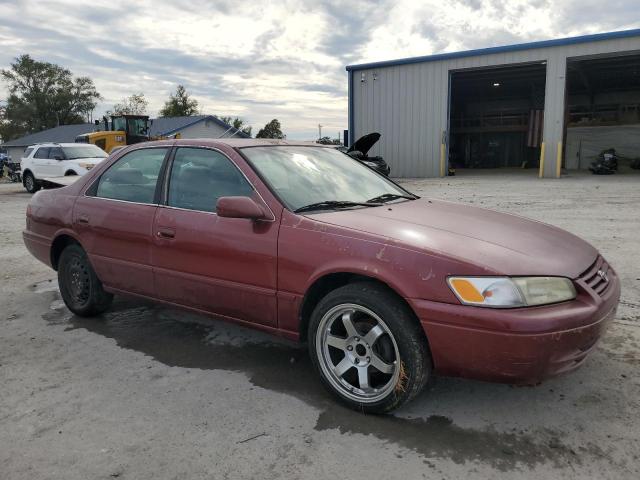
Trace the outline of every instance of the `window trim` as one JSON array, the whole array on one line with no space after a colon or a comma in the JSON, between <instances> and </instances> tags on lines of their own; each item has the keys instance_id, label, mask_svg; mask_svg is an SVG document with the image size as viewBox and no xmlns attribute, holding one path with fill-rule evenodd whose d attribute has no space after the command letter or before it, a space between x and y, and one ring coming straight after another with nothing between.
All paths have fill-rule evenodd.
<instances>
[{"instance_id":1,"label":"window trim","mask_svg":"<svg viewBox=\"0 0 640 480\"><path fill-rule=\"evenodd\" d=\"M157 146L153 146L134 149L127 152L119 157L102 171L98 177L92 181L88 187L84 189L83 196L87 198L128 203L140 205L159 206L159 187L164 180L163 175L170 155L174 149L172 145L159 145ZM139 202L97 196L97 191L98 185L103 175L129 154L134 152L146 150L150 150L153 149L164 149L168 150L165 154L162 165L159 172L155 189L153 203ZM95 190L96 193L92 195L88 193Z\"/></svg>"},{"instance_id":2,"label":"window trim","mask_svg":"<svg viewBox=\"0 0 640 480\"><path fill-rule=\"evenodd\" d=\"M213 215L217 215L216 211L210 212L200 210L188 209L180 207L176 207L168 205L168 194L169 182L172 170L176 152L180 148L186 148L206 150L210 150L218 153L227 159L236 170L240 173L260 199L271 215L271 219L263 219L260 221L271 222L276 222L276 217L273 211L255 186L246 175L245 173L230 156L218 148L204 145L174 145L172 149L171 155L167 162L167 166L164 172L163 184L162 188L161 197L158 206L164 208L187 211Z\"/></svg>"}]
</instances>

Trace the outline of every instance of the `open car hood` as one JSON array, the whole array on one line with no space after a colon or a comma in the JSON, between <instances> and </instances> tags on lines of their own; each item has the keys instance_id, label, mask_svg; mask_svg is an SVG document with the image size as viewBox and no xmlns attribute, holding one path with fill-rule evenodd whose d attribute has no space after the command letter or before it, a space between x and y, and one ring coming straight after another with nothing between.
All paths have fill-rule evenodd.
<instances>
[{"instance_id":1,"label":"open car hood","mask_svg":"<svg viewBox=\"0 0 640 480\"><path fill-rule=\"evenodd\" d=\"M373 132L363 136L356 140L353 144L346 152L356 151L361 151L365 156L373 146L380 138L381 134L377 132Z\"/></svg>"}]
</instances>

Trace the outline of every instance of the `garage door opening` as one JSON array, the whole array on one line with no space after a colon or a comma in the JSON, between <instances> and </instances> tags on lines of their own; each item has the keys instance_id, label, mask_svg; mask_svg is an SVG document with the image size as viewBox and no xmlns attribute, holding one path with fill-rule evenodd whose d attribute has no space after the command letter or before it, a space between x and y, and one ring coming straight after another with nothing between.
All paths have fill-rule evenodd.
<instances>
[{"instance_id":1,"label":"garage door opening","mask_svg":"<svg viewBox=\"0 0 640 480\"><path fill-rule=\"evenodd\" d=\"M507 169L520 170L537 175L542 141L543 118L545 97L546 63L539 62L535 64L481 69L451 73L449 131L449 168L463 171L475 169Z\"/></svg>"},{"instance_id":2,"label":"garage door opening","mask_svg":"<svg viewBox=\"0 0 640 480\"><path fill-rule=\"evenodd\" d=\"M640 173L640 54L610 56L584 59L570 59L567 63L567 101L564 166L569 170L587 170L598 157L603 158L605 153L611 154L613 150L617 159L617 173Z\"/></svg>"}]
</instances>

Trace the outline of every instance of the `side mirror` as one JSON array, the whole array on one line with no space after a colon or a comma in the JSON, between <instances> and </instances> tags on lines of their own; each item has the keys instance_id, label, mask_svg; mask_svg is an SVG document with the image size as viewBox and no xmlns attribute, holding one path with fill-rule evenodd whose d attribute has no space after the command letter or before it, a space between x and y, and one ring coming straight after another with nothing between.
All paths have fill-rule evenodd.
<instances>
[{"instance_id":1,"label":"side mirror","mask_svg":"<svg viewBox=\"0 0 640 480\"><path fill-rule=\"evenodd\" d=\"M64 160L63 156L59 155L54 155L54 159L60 161Z\"/></svg>"},{"instance_id":2,"label":"side mirror","mask_svg":"<svg viewBox=\"0 0 640 480\"><path fill-rule=\"evenodd\" d=\"M255 220L260 220L268 218L263 208L252 199L250 197L242 196L230 196L226 197L221 197L217 200L216 209L217 215L224 218L241 218Z\"/></svg>"}]
</instances>

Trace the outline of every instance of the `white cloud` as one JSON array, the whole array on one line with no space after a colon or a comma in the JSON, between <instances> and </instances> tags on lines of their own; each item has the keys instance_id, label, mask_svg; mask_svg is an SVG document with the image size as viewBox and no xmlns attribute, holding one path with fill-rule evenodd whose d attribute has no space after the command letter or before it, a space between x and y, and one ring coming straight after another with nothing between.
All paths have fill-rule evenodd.
<instances>
[{"instance_id":1,"label":"white cloud","mask_svg":"<svg viewBox=\"0 0 640 480\"><path fill-rule=\"evenodd\" d=\"M133 92L144 92L150 103L150 114L155 114L178 83L185 84L206 113L240 115L257 129L273 118L279 119L290 138L313 138L320 122L334 135L347 125L347 78L344 65L396 58L635 27L640 25L635 0L581 1L522 0L392 1L358 0L237 2L231 0L178 2L145 0L133 2L123 0L84 2L73 0L0 0L0 67L6 68L14 57L24 53L69 67L76 75L90 75L104 98L97 115Z\"/></svg>"}]
</instances>

